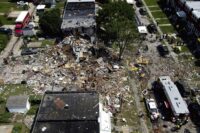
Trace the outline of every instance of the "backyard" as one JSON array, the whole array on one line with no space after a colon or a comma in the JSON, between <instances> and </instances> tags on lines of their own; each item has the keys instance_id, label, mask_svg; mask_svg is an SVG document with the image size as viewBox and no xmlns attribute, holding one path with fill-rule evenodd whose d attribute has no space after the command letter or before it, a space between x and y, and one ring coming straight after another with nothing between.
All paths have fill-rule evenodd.
<instances>
[{"instance_id":1,"label":"backyard","mask_svg":"<svg viewBox=\"0 0 200 133\"><path fill-rule=\"evenodd\" d=\"M24 125L23 121L26 116L27 115L35 115L36 112L39 106L41 97L40 95L35 95L32 91L32 89L23 84L10 84L6 85L0 86L0 121L1 125L4 124L10 124L14 125L14 127L12 133L22 133L29 132L29 129ZM26 115L22 114L15 114L9 113L6 109L6 101L9 96L13 96L11 95L30 95L29 100L31 104L31 108L28 113Z\"/></svg>"}]
</instances>

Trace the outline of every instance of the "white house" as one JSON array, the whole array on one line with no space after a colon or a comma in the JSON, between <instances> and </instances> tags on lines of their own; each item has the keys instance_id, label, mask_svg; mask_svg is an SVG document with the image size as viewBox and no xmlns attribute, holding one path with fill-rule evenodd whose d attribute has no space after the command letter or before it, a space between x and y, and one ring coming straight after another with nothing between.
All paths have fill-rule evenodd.
<instances>
[{"instance_id":1,"label":"white house","mask_svg":"<svg viewBox=\"0 0 200 133\"><path fill-rule=\"evenodd\" d=\"M30 108L29 97L25 95L21 95L17 96L10 96L7 100L6 106L9 112L14 113L26 113Z\"/></svg>"}]
</instances>

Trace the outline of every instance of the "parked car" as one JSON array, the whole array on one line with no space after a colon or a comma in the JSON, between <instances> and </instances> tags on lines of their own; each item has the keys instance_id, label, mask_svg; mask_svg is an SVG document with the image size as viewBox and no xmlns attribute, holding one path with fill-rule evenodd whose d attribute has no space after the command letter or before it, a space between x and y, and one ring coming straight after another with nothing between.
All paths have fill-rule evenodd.
<instances>
[{"instance_id":1,"label":"parked car","mask_svg":"<svg viewBox=\"0 0 200 133\"><path fill-rule=\"evenodd\" d=\"M136 6L138 7L142 7L143 5L142 1L138 0L137 2L136 0Z\"/></svg>"},{"instance_id":2,"label":"parked car","mask_svg":"<svg viewBox=\"0 0 200 133\"><path fill-rule=\"evenodd\" d=\"M37 49L31 48L25 48L27 49L23 49L21 52L21 55L29 55L36 54L37 53Z\"/></svg>"},{"instance_id":3,"label":"parked car","mask_svg":"<svg viewBox=\"0 0 200 133\"><path fill-rule=\"evenodd\" d=\"M20 1L19 2L18 0L17 5L22 6L28 5L28 2Z\"/></svg>"},{"instance_id":4,"label":"parked car","mask_svg":"<svg viewBox=\"0 0 200 133\"><path fill-rule=\"evenodd\" d=\"M147 12L144 8L140 8L139 11L141 15L146 15L147 13Z\"/></svg>"},{"instance_id":5,"label":"parked car","mask_svg":"<svg viewBox=\"0 0 200 133\"><path fill-rule=\"evenodd\" d=\"M191 89L187 83L185 83L187 82L182 79L181 79L177 81L176 80L175 84L177 87L182 97L189 97L191 94Z\"/></svg>"},{"instance_id":6,"label":"parked car","mask_svg":"<svg viewBox=\"0 0 200 133\"><path fill-rule=\"evenodd\" d=\"M12 35L12 29L8 28L5 28L1 27L0 29L0 33L11 35Z\"/></svg>"},{"instance_id":7,"label":"parked car","mask_svg":"<svg viewBox=\"0 0 200 133\"><path fill-rule=\"evenodd\" d=\"M188 108L190 112L190 115L191 119L195 125L196 125L200 126L200 105L197 103L192 103L190 104L189 104Z\"/></svg>"},{"instance_id":8,"label":"parked car","mask_svg":"<svg viewBox=\"0 0 200 133\"><path fill-rule=\"evenodd\" d=\"M157 31L157 29L155 25L153 24L149 24L147 27L147 29L149 33L156 33Z\"/></svg>"},{"instance_id":9,"label":"parked car","mask_svg":"<svg viewBox=\"0 0 200 133\"><path fill-rule=\"evenodd\" d=\"M159 114L157 106L155 100L152 98L148 99L145 99L146 106L150 116L151 121L152 120L157 120L159 118L160 114Z\"/></svg>"},{"instance_id":10,"label":"parked car","mask_svg":"<svg viewBox=\"0 0 200 133\"><path fill-rule=\"evenodd\" d=\"M157 48L158 51L161 56L166 57L169 55L169 50L167 46L165 45L159 45Z\"/></svg>"}]
</instances>

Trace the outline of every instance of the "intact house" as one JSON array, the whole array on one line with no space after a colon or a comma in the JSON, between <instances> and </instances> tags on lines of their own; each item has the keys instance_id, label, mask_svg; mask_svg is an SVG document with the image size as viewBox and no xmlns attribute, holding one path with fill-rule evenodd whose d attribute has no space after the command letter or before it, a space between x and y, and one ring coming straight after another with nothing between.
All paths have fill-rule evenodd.
<instances>
[{"instance_id":1,"label":"intact house","mask_svg":"<svg viewBox=\"0 0 200 133\"><path fill-rule=\"evenodd\" d=\"M59 132L66 133L111 133L111 122L109 113L103 111L101 102L100 104L99 101L99 95L95 92L46 92L44 95L42 100L31 131L33 133L39 133L43 132L48 133L55 133Z\"/></svg>"},{"instance_id":2,"label":"intact house","mask_svg":"<svg viewBox=\"0 0 200 133\"><path fill-rule=\"evenodd\" d=\"M77 35L81 35L86 36L90 38L91 42L94 42L95 38L96 21L95 18L95 0L68 0L65 6L63 13L61 28L64 34L68 35L70 34Z\"/></svg>"},{"instance_id":3,"label":"intact house","mask_svg":"<svg viewBox=\"0 0 200 133\"><path fill-rule=\"evenodd\" d=\"M6 106L9 112L14 113L26 113L30 108L29 97L25 95L21 95L17 96L10 96L7 100Z\"/></svg>"},{"instance_id":4,"label":"intact house","mask_svg":"<svg viewBox=\"0 0 200 133\"><path fill-rule=\"evenodd\" d=\"M172 18L173 18L173 21L183 25L186 29L188 32L188 34L192 34L196 36L196 37L200 37L200 1L194 0L166 0L166 4L168 8L174 12L175 12Z\"/></svg>"}]
</instances>

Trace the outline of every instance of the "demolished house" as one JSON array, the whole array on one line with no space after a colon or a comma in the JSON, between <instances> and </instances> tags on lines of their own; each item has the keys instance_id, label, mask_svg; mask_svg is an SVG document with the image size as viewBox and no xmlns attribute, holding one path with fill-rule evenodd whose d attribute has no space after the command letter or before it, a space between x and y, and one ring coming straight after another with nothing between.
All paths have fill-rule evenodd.
<instances>
[{"instance_id":1,"label":"demolished house","mask_svg":"<svg viewBox=\"0 0 200 133\"><path fill-rule=\"evenodd\" d=\"M62 21L61 30L62 30L64 34L69 34L78 35L89 36L92 42L94 40L95 36L96 21L95 20L95 0L68 0L63 13L63 17Z\"/></svg>"}]
</instances>

